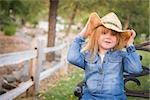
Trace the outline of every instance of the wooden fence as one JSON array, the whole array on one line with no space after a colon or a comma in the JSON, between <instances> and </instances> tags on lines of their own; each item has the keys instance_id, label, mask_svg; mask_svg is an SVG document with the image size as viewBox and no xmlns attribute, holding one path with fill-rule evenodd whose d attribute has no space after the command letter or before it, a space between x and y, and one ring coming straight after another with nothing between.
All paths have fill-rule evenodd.
<instances>
[{"instance_id":1,"label":"wooden fence","mask_svg":"<svg viewBox=\"0 0 150 100\"><path fill-rule=\"evenodd\" d=\"M25 72L28 72L30 77L33 76L33 80L31 80L31 79L25 82L20 83L18 87L5 93L5 94L0 95L0 100L11 100L17 97L23 93L32 86L34 86L34 91L33 89L34 94L37 94L39 90L39 85L40 81L50 76L59 69L62 68L65 72L67 71L66 54L65 54L67 50L67 43L64 42L62 45L54 47L45 48L43 47L44 41L42 40L38 40L38 43L37 50L31 50L19 52L5 54L1 54L0 57L0 67L4 67L6 65L14 64L18 64L22 62L28 61L30 62L29 66L24 66L29 68L23 68L25 69L29 69ZM42 72L41 71L43 59L43 55L47 53L52 52L58 51L59 49L62 53L61 54L61 58L60 62L56 65ZM33 70L33 65L35 65L35 70ZM36 58L36 64L33 63L35 63L34 61ZM35 73L32 72L35 71Z\"/></svg>"}]
</instances>

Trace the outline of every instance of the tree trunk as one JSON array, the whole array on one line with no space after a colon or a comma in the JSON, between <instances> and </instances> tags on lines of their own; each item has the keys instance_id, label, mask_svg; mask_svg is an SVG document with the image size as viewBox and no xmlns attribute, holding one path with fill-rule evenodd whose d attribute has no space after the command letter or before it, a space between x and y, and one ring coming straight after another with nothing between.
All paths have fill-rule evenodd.
<instances>
[{"instance_id":1,"label":"tree trunk","mask_svg":"<svg viewBox=\"0 0 150 100\"><path fill-rule=\"evenodd\" d=\"M69 32L70 32L71 26L73 23L75 16L77 12L78 7L78 3L77 5L76 3L72 13L70 17L70 21L67 29L65 33L65 37L68 36Z\"/></svg>"},{"instance_id":2,"label":"tree trunk","mask_svg":"<svg viewBox=\"0 0 150 100\"><path fill-rule=\"evenodd\" d=\"M58 5L59 1L60 0L49 0L50 5L49 8L49 21L48 19L49 23L48 36L48 42L47 47L53 47L55 45L55 41L56 29L56 24L57 10ZM53 61L55 58L55 54L53 51L52 53L48 53L46 59L47 57L47 61Z\"/></svg>"}]
</instances>

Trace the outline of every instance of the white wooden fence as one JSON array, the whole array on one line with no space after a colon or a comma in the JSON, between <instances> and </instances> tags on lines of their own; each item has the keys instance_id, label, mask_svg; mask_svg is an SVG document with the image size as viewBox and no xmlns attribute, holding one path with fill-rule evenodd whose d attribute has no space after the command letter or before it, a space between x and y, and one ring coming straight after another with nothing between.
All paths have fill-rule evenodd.
<instances>
[{"instance_id":1,"label":"white wooden fence","mask_svg":"<svg viewBox=\"0 0 150 100\"><path fill-rule=\"evenodd\" d=\"M67 47L68 47L67 43L63 43L62 45L54 47L44 48L43 46L44 42L43 40L39 40L37 50L31 50L19 52L5 54L1 54L0 57L0 67L4 67L4 65L15 64L17 64L25 61L29 61L31 62L30 66L27 66L29 70L28 71L30 75L34 77L33 80L34 78L33 82L31 79L25 82L20 83L18 87L5 93L5 94L0 95L0 100L11 100L17 97L23 93L32 86L34 86L34 94L37 94L39 90L39 85L40 81L50 76L59 69L62 68L63 68L63 70L67 71L66 55ZM61 58L60 62L56 65L52 67L51 67L45 71L41 72L43 56L46 53L57 51L59 50L63 53L61 53ZM32 69L33 71L32 67L34 66L32 66L34 62L33 63L33 59L35 59L37 60L37 64L35 66L35 73L33 76Z\"/></svg>"}]
</instances>

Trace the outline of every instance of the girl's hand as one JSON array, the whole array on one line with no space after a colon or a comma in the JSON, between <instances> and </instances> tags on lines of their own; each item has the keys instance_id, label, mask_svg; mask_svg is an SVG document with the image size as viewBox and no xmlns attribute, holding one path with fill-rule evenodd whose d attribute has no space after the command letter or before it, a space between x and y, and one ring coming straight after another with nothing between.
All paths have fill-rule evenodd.
<instances>
[{"instance_id":1,"label":"girl's hand","mask_svg":"<svg viewBox=\"0 0 150 100\"><path fill-rule=\"evenodd\" d=\"M131 35L128 41L127 42L126 46L128 47L129 46L133 44L135 36L136 36L136 32L133 30L131 30Z\"/></svg>"},{"instance_id":2,"label":"girl's hand","mask_svg":"<svg viewBox=\"0 0 150 100\"><path fill-rule=\"evenodd\" d=\"M98 17L97 13L94 12L93 14L92 12L85 26L81 32L78 34L81 36L85 38L86 38L92 34L94 29L101 24L101 22Z\"/></svg>"}]
</instances>

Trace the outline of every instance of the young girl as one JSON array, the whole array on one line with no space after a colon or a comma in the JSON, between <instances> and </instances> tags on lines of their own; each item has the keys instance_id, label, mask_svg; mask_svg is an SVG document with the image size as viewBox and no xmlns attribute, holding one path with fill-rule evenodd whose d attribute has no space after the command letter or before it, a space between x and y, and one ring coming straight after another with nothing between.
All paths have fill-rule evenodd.
<instances>
[{"instance_id":1,"label":"young girl","mask_svg":"<svg viewBox=\"0 0 150 100\"><path fill-rule=\"evenodd\" d=\"M139 56L136 52L136 50L133 44L134 38L136 34L134 30L122 30L122 26L120 21L115 13L112 12L108 14L101 18L95 13L91 14L88 21L86 25L83 29L76 37L70 47L68 52L68 56L67 58L70 63L75 65L85 70L85 82L86 84L83 91L83 95L81 99L82 100L126 100L126 97L124 93L124 89L123 72L134 73L139 73L143 70L142 69ZM126 47L126 51L120 50L125 47ZM88 39L86 43L85 42L86 39Z\"/></svg>"}]
</instances>

